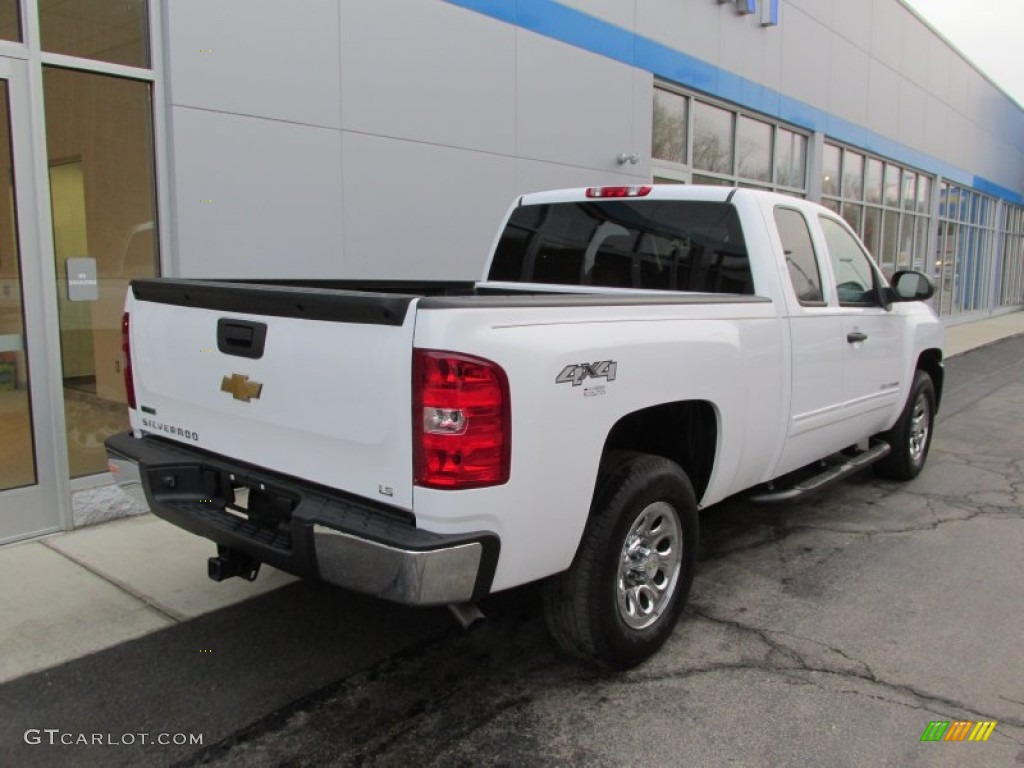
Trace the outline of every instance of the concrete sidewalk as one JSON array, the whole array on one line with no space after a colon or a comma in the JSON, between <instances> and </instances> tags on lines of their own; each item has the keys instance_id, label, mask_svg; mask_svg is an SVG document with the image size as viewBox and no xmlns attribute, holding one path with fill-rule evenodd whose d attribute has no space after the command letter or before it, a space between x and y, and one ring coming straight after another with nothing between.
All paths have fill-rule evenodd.
<instances>
[{"instance_id":1,"label":"concrete sidewalk","mask_svg":"<svg viewBox=\"0 0 1024 768\"><path fill-rule=\"evenodd\" d=\"M289 575L264 566L256 583L236 579L217 584L206 577L206 559L215 553L213 544L147 514L0 548L0 582L6 587L0 594L0 683L114 646L143 635L274 590L295 579ZM1024 332L1024 311L947 328L947 356L956 355Z\"/></svg>"},{"instance_id":2,"label":"concrete sidewalk","mask_svg":"<svg viewBox=\"0 0 1024 768\"><path fill-rule=\"evenodd\" d=\"M0 548L0 612L0 683L71 660L268 592L295 580L292 576L264 565L255 583L234 579L218 584L206 576L206 559L216 554L213 543L186 532L148 513Z\"/></svg>"},{"instance_id":3,"label":"concrete sidewalk","mask_svg":"<svg viewBox=\"0 0 1024 768\"><path fill-rule=\"evenodd\" d=\"M959 324L946 328L946 356L950 357L1024 332L1024 312L1018 311L997 316L984 320Z\"/></svg>"}]
</instances>

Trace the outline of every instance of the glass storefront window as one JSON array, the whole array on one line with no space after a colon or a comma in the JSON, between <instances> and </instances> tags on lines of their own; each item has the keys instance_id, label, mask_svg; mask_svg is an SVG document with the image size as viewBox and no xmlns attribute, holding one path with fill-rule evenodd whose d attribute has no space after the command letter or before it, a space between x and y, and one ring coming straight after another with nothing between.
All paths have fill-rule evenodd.
<instances>
[{"instance_id":1,"label":"glass storefront window","mask_svg":"<svg viewBox=\"0 0 1024 768\"><path fill-rule=\"evenodd\" d=\"M654 94L652 133L652 157L682 164L686 162L687 101L686 97L655 87Z\"/></svg>"},{"instance_id":2,"label":"glass storefront window","mask_svg":"<svg viewBox=\"0 0 1024 768\"><path fill-rule=\"evenodd\" d=\"M840 193L840 179L841 151L839 147L827 143L824 148L823 165L823 183L822 190L823 194L838 197Z\"/></svg>"},{"instance_id":3,"label":"glass storefront window","mask_svg":"<svg viewBox=\"0 0 1024 768\"><path fill-rule=\"evenodd\" d=\"M939 207L942 226L935 261L935 270L941 273L940 306L946 314L955 314L988 308L998 299L991 295L991 280L993 276L997 229L994 214L998 207L996 199L944 182L940 189Z\"/></svg>"},{"instance_id":4,"label":"glass storefront window","mask_svg":"<svg viewBox=\"0 0 1024 768\"><path fill-rule=\"evenodd\" d=\"M733 112L698 101L693 104L694 125L693 165L695 169L718 173L731 174L733 170Z\"/></svg>"},{"instance_id":5,"label":"glass storefront window","mask_svg":"<svg viewBox=\"0 0 1024 768\"><path fill-rule=\"evenodd\" d=\"M697 95L681 91L674 85L656 83L652 90L652 128L651 145L652 171L657 180L772 189L784 194L806 197L809 137L790 126L778 123L766 115L746 113L726 105L710 103Z\"/></svg>"},{"instance_id":6,"label":"glass storefront window","mask_svg":"<svg viewBox=\"0 0 1024 768\"><path fill-rule=\"evenodd\" d=\"M128 280L156 275L157 257L155 193L151 109L151 83L79 71L44 66L44 93L47 122L47 146L54 231L58 301L69 457L73 477L101 472L107 467L102 440L127 426L121 359L120 321ZM95 296L75 296L69 291L68 270L93 269L99 283Z\"/></svg>"},{"instance_id":7,"label":"glass storefront window","mask_svg":"<svg viewBox=\"0 0 1024 768\"><path fill-rule=\"evenodd\" d=\"M916 203L917 211L924 214L930 214L931 190L931 179L925 176L920 176L918 182Z\"/></svg>"},{"instance_id":8,"label":"glass storefront window","mask_svg":"<svg viewBox=\"0 0 1024 768\"><path fill-rule=\"evenodd\" d=\"M913 210L916 205L917 195L916 197L917 175L911 172L905 171L903 175L903 183L902 206L905 210Z\"/></svg>"},{"instance_id":9,"label":"glass storefront window","mask_svg":"<svg viewBox=\"0 0 1024 768\"><path fill-rule=\"evenodd\" d=\"M958 217L955 214L956 207L955 192L949 183L943 182L940 188L939 211L940 219L945 219L954 220Z\"/></svg>"},{"instance_id":10,"label":"glass storefront window","mask_svg":"<svg viewBox=\"0 0 1024 768\"><path fill-rule=\"evenodd\" d=\"M737 175L743 178L771 182L772 144L772 128L769 124L741 115L738 120L736 149L737 159Z\"/></svg>"},{"instance_id":11,"label":"glass storefront window","mask_svg":"<svg viewBox=\"0 0 1024 768\"><path fill-rule=\"evenodd\" d=\"M896 207L899 205L900 191L900 167L890 164L886 164L885 169L885 196L884 200L886 205Z\"/></svg>"},{"instance_id":12,"label":"glass storefront window","mask_svg":"<svg viewBox=\"0 0 1024 768\"><path fill-rule=\"evenodd\" d=\"M35 460L29 388L28 356L25 341L24 300L22 287L14 189L7 81L0 79L0 491L35 484L37 479Z\"/></svg>"},{"instance_id":13,"label":"glass storefront window","mask_svg":"<svg viewBox=\"0 0 1024 768\"><path fill-rule=\"evenodd\" d=\"M776 135L776 169L777 181L779 185L803 189L806 183L806 171L807 137L783 128L778 128Z\"/></svg>"},{"instance_id":14,"label":"glass storefront window","mask_svg":"<svg viewBox=\"0 0 1024 768\"><path fill-rule=\"evenodd\" d=\"M916 233L912 267L917 270L927 272L926 263L928 249L927 245L928 233L928 225L929 219L925 216L918 216L916 219L916 225L917 229Z\"/></svg>"},{"instance_id":15,"label":"glass storefront window","mask_svg":"<svg viewBox=\"0 0 1024 768\"><path fill-rule=\"evenodd\" d=\"M936 279L940 284L940 296L939 305L941 314L950 314L952 304L952 285L953 263L955 248L955 224L940 221L939 230L938 248L935 261Z\"/></svg>"},{"instance_id":16,"label":"glass storefront window","mask_svg":"<svg viewBox=\"0 0 1024 768\"><path fill-rule=\"evenodd\" d=\"M979 218L978 223L985 227L992 227L993 212L995 208L994 201L986 197L979 195Z\"/></svg>"},{"instance_id":17,"label":"glass storefront window","mask_svg":"<svg viewBox=\"0 0 1024 768\"><path fill-rule=\"evenodd\" d=\"M842 196L846 199L858 200L862 199L863 188L862 177L863 179L864 158L861 154L847 150L844 152L843 171Z\"/></svg>"},{"instance_id":18,"label":"glass storefront window","mask_svg":"<svg viewBox=\"0 0 1024 768\"><path fill-rule=\"evenodd\" d=\"M843 203L842 208L842 216L854 231L859 235L861 234L863 211L863 206L850 203Z\"/></svg>"},{"instance_id":19,"label":"glass storefront window","mask_svg":"<svg viewBox=\"0 0 1024 768\"><path fill-rule=\"evenodd\" d=\"M931 223L931 197L933 178L914 170L853 149L825 142L823 156L826 182L823 186L823 204L841 213L852 228L860 234L865 245L888 277L895 269L910 267L926 272L934 278L939 291L946 290L952 283L943 281L943 269L949 269L949 261L940 254L929 256L928 243ZM943 184L939 220L959 215L959 192ZM828 178L841 159L842 183L838 185L829 183ZM945 294L936 303L941 307Z\"/></svg>"},{"instance_id":20,"label":"glass storefront window","mask_svg":"<svg viewBox=\"0 0 1024 768\"><path fill-rule=\"evenodd\" d=\"M873 207L867 207L865 210L864 221L863 240L865 245L876 261L880 263L881 259L880 245L881 225L881 210Z\"/></svg>"},{"instance_id":21,"label":"glass storefront window","mask_svg":"<svg viewBox=\"0 0 1024 768\"><path fill-rule=\"evenodd\" d=\"M1007 206L1002 235L1002 251L999 258L1001 271L999 303L1005 307L1024 303L1024 208L1016 206Z\"/></svg>"},{"instance_id":22,"label":"glass storefront window","mask_svg":"<svg viewBox=\"0 0 1024 768\"><path fill-rule=\"evenodd\" d=\"M880 258L886 277L890 276L896 263L897 257L899 226L899 215L897 211L885 210L883 216L883 232Z\"/></svg>"},{"instance_id":23,"label":"glass storefront window","mask_svg":"<svg viewBox=\"0 0 1024 768\"><path fill-rule=\"evenodd\" d=\"M0 0L0 40L4 40L18 42L22 42L22 35L20 19L20 3L16 0Z\"/></svg>"},{"instance_id":24,"label":"glass storefront window","mask_svg":"<svg viewBox=\"0 0 1024 768\"><path fill-rule=\"evenodd\" d=\"M39 0L39 17L41 44L44 51L143 68L150 66L148 0Z\"/></svg>"},{"instance_id":25,"label":"glass storefront window","mask_svg":"<svg viewBox=\"0 0 1024 768\"><path fill-rule=\"evenodd\" d=\"M879 204L882 202L883 174L883 165L881 161L873 158L869 158L867 164L865 176L865 198L867 202Z\"/></svg>"},{"instance_id":26,"label":"glass storefront window","mask_svg":"<svg viewBox=\"0 0 1024 768\"><path fill-rule=\"evenodd\" d=\"M978 230L973 227L965 227L965 235L966 245L960 265L962 277L961 300L961 309L965 311L973 310L973 292L974 276L979 255L979 246Z\"/></svg>"},{"instance_id":27,"label":"glass storefront window","mask_svg":"<svg viewBox=\"0 0 1024 768\"><path fill-rule=\"evenodd\" d=\"M912 259L915 232L914 219L911 217L904 217L901 223L899 241L899 245L896 257L896 266L899 268L909 267Z\"/></svg>"}]
</instances>

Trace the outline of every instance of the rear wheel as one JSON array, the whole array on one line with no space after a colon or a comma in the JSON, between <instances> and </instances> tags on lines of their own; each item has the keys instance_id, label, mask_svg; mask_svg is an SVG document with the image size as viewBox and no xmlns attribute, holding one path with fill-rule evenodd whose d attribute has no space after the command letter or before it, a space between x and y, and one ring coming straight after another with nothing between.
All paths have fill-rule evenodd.
<instances>
[{"instance_id":1,"label":"rear wheel","mask_svg":"<svg viewBox=\"0 0 1024 768\"><path fill-rule=\"evenodd\" d=\"M885 478L904 481L912 479L920 473L926 461L932 437L935 408L935 389L931 378L925 371L917 370L905 407L895 425L880 437L891 445L892 451L887 457L873 465L876 474Z\"/></svg>"},{"instance_id":2,"label":"rear wheel","mask_svg":"<svg viewBox=\"0 0 1024 768\"><path fill-rule=\"evenodd\" d=\"M605 459L590 515L577 554L569 570L548 580L545 586L545 612L549 628L558 645L569 654L606 666L623 668L635 665L655 652L669 638L679 617L694 575L698 534L697 505L690 482L680 466L660 456L616 452Z\"/></svg>"}]
</instances>

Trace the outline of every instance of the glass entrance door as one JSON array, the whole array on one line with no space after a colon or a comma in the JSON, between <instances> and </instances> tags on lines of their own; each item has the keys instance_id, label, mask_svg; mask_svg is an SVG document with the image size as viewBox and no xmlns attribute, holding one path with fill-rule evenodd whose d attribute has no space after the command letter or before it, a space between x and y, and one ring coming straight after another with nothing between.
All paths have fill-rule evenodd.
<instances>
[{"instance_id":1,"label":"glass entrance door","mask_svg":"<svg viewBox=\"0 0 1024 768\"><path fill-rule=\"evenodd\" d=\"M0 544L59 528L56 458L52 447L54 429L52 399L47 387L48 371L42 264L38 234L38 223L25 76L25 62L0 58Z\"/></svg>"}]
</instances>

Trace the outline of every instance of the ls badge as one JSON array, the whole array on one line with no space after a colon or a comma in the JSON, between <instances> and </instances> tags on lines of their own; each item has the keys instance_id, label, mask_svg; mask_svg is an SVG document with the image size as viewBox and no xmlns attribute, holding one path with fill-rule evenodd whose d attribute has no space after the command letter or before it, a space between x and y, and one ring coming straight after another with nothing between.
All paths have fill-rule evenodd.
<instances>
[{"instance_id":1,"label":"ls badge","mask_svg":"<svg viewBox=\"0 0 1024 768\"><path fill-rule=\"evenodd\" d=\"M259 399L261 394L263 384L259 382L250 381L248 375L236 374L223 377L221 385L221 391L231 394L234 399L249 403L252 399Z\"/></svg>"},{"instance_id":2,"label":"ls badge","mask_svg":"<svg viewBox=\"0 0 1024 768\"><path fill-rule=\"evenodd\" d=\"M556 377L556 384L571 383L573 387L580 386L584 380L589 378L598 379L605 379L609 382L614 381L616 377L617 365L615 361L608 360L599 362L568 365Z\"/></svg>"}]
</instances>

